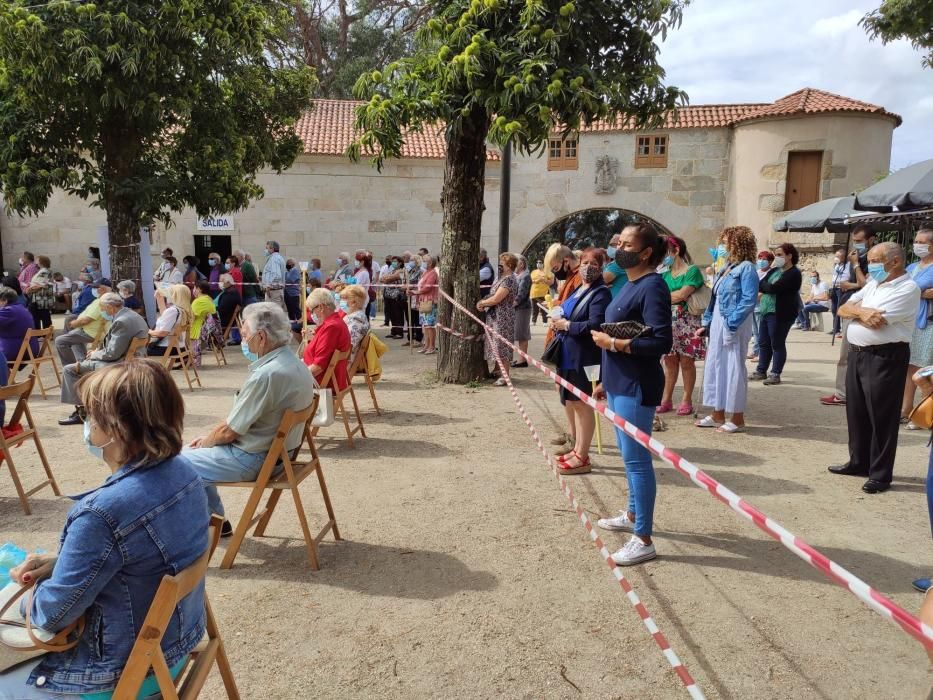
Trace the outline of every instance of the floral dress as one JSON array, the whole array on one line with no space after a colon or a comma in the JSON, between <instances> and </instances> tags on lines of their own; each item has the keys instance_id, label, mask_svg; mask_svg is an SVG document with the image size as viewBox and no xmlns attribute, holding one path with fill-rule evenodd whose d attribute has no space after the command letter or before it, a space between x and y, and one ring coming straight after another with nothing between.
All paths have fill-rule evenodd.
<instances>
[{"instance_id":1,"label":"floral dress","mask_svg":"<svg viewBox=\"0 0 933 700\"><path fill-rule=\"evenodd\" d=\"M695 334L698 329L702 327L702 317L689 313L686 301L672 306L673 345L671 354L687 357L702 361L706 356L706 337L696 338ZM703 275L697 266L690 266L682 275L674 277L669 269L662 275L672 293L681 289L686 286L698 288L704 284Z\"/></svg>"},{"instance_id":2,"label":"floral dress","mask_svg":"<svg viewBox=\"0 0 933 700\"><path fill-rule=\"evenodd\" d=\"M513 274L502 276L490 289L490 296L494 296L500 288L505 287L508 291L508 296L496 306L489 308L487 315L487 324L501 336L510 342L514 341L515 312L514 305L518 284L517 280ZM507 364L511 362L513 355L512 348L500 340L493 338L487 335L485 341L485 360L496 362L497 357Z\"/></svg>"}]
</instances>

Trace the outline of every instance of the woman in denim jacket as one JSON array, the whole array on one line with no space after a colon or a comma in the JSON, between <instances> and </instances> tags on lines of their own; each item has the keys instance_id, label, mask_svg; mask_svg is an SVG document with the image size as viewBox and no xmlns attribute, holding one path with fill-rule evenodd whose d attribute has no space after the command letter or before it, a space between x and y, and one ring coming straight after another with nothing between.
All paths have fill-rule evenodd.
<instances>
[{"instance_id":1,"label":"woman in denim jacket","mask_svg":"<svg viewBox=\"0 0 933 700\"><path fill-rule=\"evenodd\" d=\"M89 452L108 464L112 473L100 487L78 497L66 520L58 555L31 555L24 564L10 571L16 582L36 585L31 614L34 625L57 632L84 614L87 626L77 645L67 651L49 654L0 675L0 699L33 700L76 696L97 698L115 688L163 575L176 574L195 562L207 548L209 513L203 484L185 459L181 456L184 403L171 375L153 360L132 360L87 374L79 386L80 396L88 414L83 435ZM203 581L177 607L160 644L173 675L180 672L188 654L199 642L206 628Z\"/></svg>"},{"instance_id":2,"label":"woman in denim jacket","mask_svg":"<svg viewBox=\"0 0 933 700\"><path fill-rule=\"evenodd\" d=\"M744 412L747 400L747 370L745 362L748 344L753 332L752 312L757 301L759 281L754 262L757 252L754 234L747 226L737 226L724 229L719 238L719 254L728 261L714 282L712 302L703 316L703 327L696 332L698 336L707 335L709 340L704 377L704 404L713 408L713 413L697 421L695 426L703 428L714 428L721 433L745 432ZM726 412L731 414L730 420L726 421Z\"/></svg>"}]
</instances>

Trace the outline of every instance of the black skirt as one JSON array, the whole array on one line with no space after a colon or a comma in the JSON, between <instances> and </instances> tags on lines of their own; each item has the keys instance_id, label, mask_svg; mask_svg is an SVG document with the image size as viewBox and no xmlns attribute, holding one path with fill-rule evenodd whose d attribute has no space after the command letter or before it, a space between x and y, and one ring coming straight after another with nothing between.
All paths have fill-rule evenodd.
<instances>
[{"instance_id":1,"label":"black skirt","mask_svg":"<svg viewBox=\"0 0 933 700\"><path fill-rule=\"evenodd\" d=\"M584 371L575 368L571 369L558 369L556 374L589 395L592 395L592 385ZM568 401L580 401L580 399L565 387L560 385L559 390L560 401L563 406Z\"/></svg>"}]
</instances>

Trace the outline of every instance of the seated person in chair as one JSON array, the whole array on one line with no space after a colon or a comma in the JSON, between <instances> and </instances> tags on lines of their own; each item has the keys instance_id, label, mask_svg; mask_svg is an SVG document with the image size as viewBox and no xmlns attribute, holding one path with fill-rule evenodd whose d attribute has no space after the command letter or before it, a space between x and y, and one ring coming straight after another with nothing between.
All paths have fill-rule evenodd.
<instances>
[{"instance_id":1,"label":"seated person in chair","mask_svg":"<svg viewBox=\"0 0 933 700\"><path fill-rule=\"evenodd\" d=\"M140 315L125 307L123 298L118 294L111 292L99 298L100 306L103 319L110 321L111 325L103 340L100 348L91 352L84 361L63 366L61 403L75 405L75 411L66 418L59 420L59 425L76 425L83 422L80 416L80 403L76 389L76 384L80 377L109 365L123 360L134 337L142 339L148 337L149 329L147 323Z\"/></svg>"},{"instance_id":2,"label":"seated person in chair","mask_svg":"<svg viewBox=\"0 0 933 700\"><path fill-rule=\"evenodd\" d=\"M33 328L33 317L26 307L18 304L18 294L14 289L4 286L0 286L0 350L10 363L15 362L27 332ZM38 339L33 338L30 344L33 354L37 354L39 350ZM19 368L13 371L15 375Z\"/></svg>"},{"instance_id":3,"label":"seated person in chair","mask_svg":"<svg viewBox=\"0 0 933 700\"><path fill-rule=\"evenodd\" d=\"M309 295L306 305L316 325L314 335L309 341L304 352L304 361L318 385L322 382L334 351L346 352L351 349L351 337L349 329L337 311L336 303L332 294L326 289L316 289ZM348 360L343 360L336 365L332 387L339 391L346 388L349 382L348 375Z\"/></svg>"},{"instance_id":4,"label":"seated person in chair","mask_svg":"<svg viewBox=\"0 0 933 700\"><path fill-rule=\"evenodd\" d=\"M819 274L816 270L811 270L809 274L810 289L810 293L803 301L802 308L798 314L797 325L802 330L810 330L810 322L809 315L812 313L825 313L831 310L830 290L826 284L821 281Z\"/></svg>"},{"instance_id":5,"label":"seated person in chair","mask_svg":"<svg viewBox=\"0 0 933 700\"><path fill-rule=\"evenodd\" d=\"M155 328L148 333L154 342L147 348L148 356L165 356L170 341L169 338L177 329L184 327L190 330L193 318L191 306L191 292L185 284L177 284L169 287L160 289L156 294L157 298L165 299L168 304L159 315L156 321ZM178 348L186 348L186 333L178 337Z\"/></svg>"},{"instance_id":6,"label":"seated person in chair","mask_svg":"<svg viewBox=\"0 0 933 700\"><path fill-rule=\"evenodd\" d=\"M251 363L245 384L236 395L234 404L226 420L215 427L206 435L194 439L183 453L205 483L211 512L223 516L224 509L214 482L252 481L256 478L272 444L285 411L306 409L314 398L314 386L310 375L288 346L289 322L285 312L276 302L257 302L244 307L241 350ZM286 439L286 448L293 451L301 442L301 434L297 427ZM225 537L232 534L232 527L225 520L222 533Z\"/></svg>"},{"instance_id":7,"label":"seated person in chair","mask_svg":"<svg viewBox=\"0 0 933 700\"><path fill-rule=\"evenodd\" d=\"M114 290L112 283L108 278L102 278L96 282L91 283L93 298L92 303L76 318L70 321L69 326L70 330L56 337L54 342L63 366L83 361L87 353L87 348L96 338L101 326L108 323L102 316L99 301L100 297Z\"/></svg>"}]
</instances>

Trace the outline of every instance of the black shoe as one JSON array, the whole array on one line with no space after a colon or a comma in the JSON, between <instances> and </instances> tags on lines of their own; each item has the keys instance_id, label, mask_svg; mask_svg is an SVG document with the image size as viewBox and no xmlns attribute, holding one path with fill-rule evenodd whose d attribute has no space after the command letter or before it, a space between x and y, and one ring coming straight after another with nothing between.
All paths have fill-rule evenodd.
<instances>
[{"instance_id":1,"label":"black shoe","mask_svg":"<svg viewBox=\"0 0 933 700\"><path fill-rule=\"evenodd\" d=\"M66 418L58 420L59 425L65 426L82 424L83 420L79 416L77 412L73 412L71 415Z\"/></svg>"},{"instance_id":2,"label":"black shoe","mask_svg":"<svg viewBox=\"0 0 933 700\"><path fill-rule=\"evenodd\" d=\"M525 361L521 362L514 361L510 364L512 368L526 368L530 365Z\"/></svg>"},{"instance_id":3,"label":"black shoe","mask_svg":"<svg viewBox=\"0 0 933 700\"><path fill-rule=\"evenodd\" d=\"M852 476L859 476L863 477L868 476L866 472L853 469L848 463L843 465L828 467L828 471L834 474Z\"/></svg>"},{"instance_id":4,"label":"black shoe","mask_svg":"<svg viewBox=\"0 0 933 700\"><path fill-rule=\"evenodd\" d=\"M870 494L880 493L890 489L890 483L881 482L870 478L862 487L863 492Z\"/></svg>"},{"instance_id":5,"label":"black shoe","mask_svg":"<svg viewBox=\"0 0 933 700\"><path fill-rule=\"evenodd\" d=\"M226 346L230 347L235 346L239 346L241 343L237 341L231 340L229 340L226 344Z\"/></svg>"},{"instance_id":6,"label":"black shoe","mask_svg":"<svg viewBox=\"0 0 933 700\"><path fill-rule=\"evenodd\" d=\"M229 537L233 535L233 530L232 526L230 522L225 519L222 525L220 537L225 538Z\"/></svg>"},{"instance_id":7,"label":"black shoe","mask_svg":"<svg viewBox=\"0 0 933 700\"><path fill-rule=\"evenodd\" d=\"M757 370L747 377L749 381L759 381L767 379L768 375L765 373Z\"/></svg>"}]
</instances>

